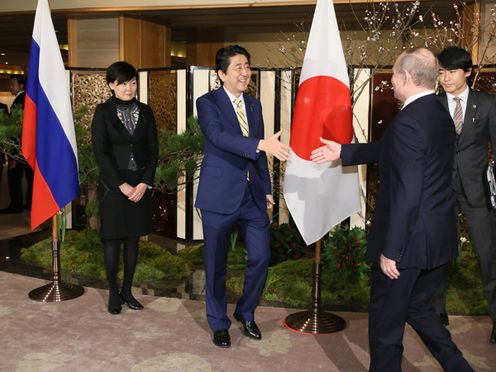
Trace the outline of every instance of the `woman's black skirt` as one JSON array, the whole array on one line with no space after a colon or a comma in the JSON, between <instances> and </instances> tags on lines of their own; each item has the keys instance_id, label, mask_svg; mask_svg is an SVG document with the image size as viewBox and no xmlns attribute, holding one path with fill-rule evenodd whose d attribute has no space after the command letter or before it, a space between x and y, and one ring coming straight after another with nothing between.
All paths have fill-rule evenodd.
<instances>
[{"instance_id":1,"label":"woman's black skirt","mask_svg":"<svg viewBox=\"0 0 496 372\"><path fill-rule=\"evenodd\" d=\"M148 189L138 203L132 202L117 188L111 189L100 180L98 191L101 227L100 232L102 239L121 239L146 235L150 232L152 219L151 198L152 190ZM121 176L130 186L135 186L141 182L142 171L119 170Z\"/></svg>"}]
</instances>

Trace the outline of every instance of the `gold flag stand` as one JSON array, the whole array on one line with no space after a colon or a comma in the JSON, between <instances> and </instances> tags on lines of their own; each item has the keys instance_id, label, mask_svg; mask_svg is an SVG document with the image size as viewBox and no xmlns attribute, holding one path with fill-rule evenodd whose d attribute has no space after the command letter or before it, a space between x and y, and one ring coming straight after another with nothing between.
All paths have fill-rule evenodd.
<instances>
[{"instance_id":1,"label":"gold flag stand","mask_svg":"<svg viewBox=\"0 0 496 372\"><path fill-rule=\"evenodd\" d=\"M82 286L63 283L60 278L60 258L59 254L60 244L58 238L58 232L57 215L53 215L52 220L52 282L29 292L29 298L36 301L47 302L59 302L72 299L80 296L84 293L84 289Z\"/></svg>"},{"instance_id":2,"label":"gold flag stand","mask_svg":"<svg viewBox=\"0 0 496 372\"><path fill-rule=\"evenodd\" d=\"M320 309L321 275L321 261L320 257L321 249L321 240L316 242L314 270L314 280L312 294L312 309L291 314L285 318L282 322L285 327L292 330L304 333L320 334L337 332L343 330L347 324L344 319L334 314L324 311Z\"/></svg>"}]
</instances>

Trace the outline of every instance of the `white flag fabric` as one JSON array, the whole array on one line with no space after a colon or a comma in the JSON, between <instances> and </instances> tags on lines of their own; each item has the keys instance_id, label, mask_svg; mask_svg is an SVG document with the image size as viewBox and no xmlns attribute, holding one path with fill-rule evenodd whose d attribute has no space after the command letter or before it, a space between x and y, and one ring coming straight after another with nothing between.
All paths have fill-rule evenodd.
<instances>
[{"instance_id":1,"label":"white flag fabric","mask_svg":"<svg viewBox=\"0 0 496 372\"><path fill-rule=\"evenodd\" d=\"M314 14L301 73L292 122L290 144L292 155L286 166L284 185L284 197L290 212L303 238L308 245L320 239L336 225L360 209L360 198L358 172L357 167L342 167L340 162L316 164L310 160L311 151L321 146L320 137L344 144L351 142L353 138L352 113L348 74L332 0L318 0Z\"/></svg>"}]
</instances>

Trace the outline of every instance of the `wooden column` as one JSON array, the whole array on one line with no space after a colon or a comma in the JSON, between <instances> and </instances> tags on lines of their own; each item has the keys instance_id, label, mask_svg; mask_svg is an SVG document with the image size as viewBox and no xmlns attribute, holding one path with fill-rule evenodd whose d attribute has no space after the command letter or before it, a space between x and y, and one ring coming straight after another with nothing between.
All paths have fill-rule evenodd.
<instances>
[{"instance_id":1,"label":"wooden column","mask_svg":"<svg viewBox=\"0 0 496 372\"><path fill-rule=\"evenodd\" d=\"M188 30L187 35L186 58L186 62L188 65L207 66L215 66L215 55L218 49L224 46L224 35L223 28L212 27L210 28L197 28Z\"/></svg>"},{"instance_id":2,"label":"wooden column","mask_svg":"<svg viewBox=\"0 0 496 372\"><path fill-rule=\"evenodd\" d=\"M476 64L478 63L479 53L479 41L481 37L481 8L479 0L471 3L467 3L463 8L462 28L464 37L464 40L459 40L460 46L465 47L471 54L473 63Z\"/></svg>"},{"instance_id":3,"label":"wooden column","mask_svg":"<svg viewBox=\"0 0 496 372\"><path fill-rule=\"evenodd\" d=\"M120 39L119 43L120 47L120 51L119 56L121 60L125 60L132 64L138 68L146 68L170 66L171 38L170 28L165 25L137 18L125 16L121 16L119 20Z\"/></svg>"},{"instance_id":4,"label":"wooden column","mask_svg":"<svg viewBox=\"0 0 496 372\"><path fill-rule=\"evenodd\" d=\"M83 19L68 18L68 42L69 46L68 61L69 67L97 67L101 68L105 67L119 59L119 22L118 17L109 17L105 18Z\"/></svg>"}]
</instances>

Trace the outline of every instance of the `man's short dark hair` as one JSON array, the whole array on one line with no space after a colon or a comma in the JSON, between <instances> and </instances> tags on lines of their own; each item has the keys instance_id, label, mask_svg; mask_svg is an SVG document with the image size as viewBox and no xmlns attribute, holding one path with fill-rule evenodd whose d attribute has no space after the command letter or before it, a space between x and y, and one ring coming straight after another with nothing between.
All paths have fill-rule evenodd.
<instances>
[{"instance_id":1,"label":"man's short dark hair","mask_svg":"<svg viewBox=\"0 0 496 372\"><path fill-rule=\"evenodd\" d=\"M106 79L107 83L114 83L116 80L118 85L129 81L138 76L138 73L135 67L127 62L123 61L119 61L112 64L107 68L106 73Z\"/></svg>"},{"instance_id":2,"label":"man's short dark hair","mask_svg":"<svg viewBox=\"0 0 496 372\"><path fill-rule=\"evenodd\" d=\"M12 74L10 78L11 80L14 79L16 80L19 86L21 86L19 85L25 86L25 80L24 75L16 74Z\"/></svg>"},{"instance_id":3,"label":"man's short dark hair","mask_svg":"<svg viewBox=\"0 0 496 372\"><path fill-rule=\"evenodd\" d=\"M470 71L473 66L471 57L470 53L466 50L462 48L454 46L446 48L439 53L437 57L441 66L442 67L447 70L452 70L461 69L465 71Z\"/></svg>"},{"instance_id":4,"label":"man's short dark hair","mask_svg":"<svg viewBox=\"0 0 496 372\"><path fill-rule=\"evenodd\" d=\"M244 55L247 59L250 64L250 55L248 51L244 48L238 45L230 45L225 47L218 50L216 54L216 71L222 70L226 74L230 63L230 58L236 55Z\"/></svg>"}]
</instances>

